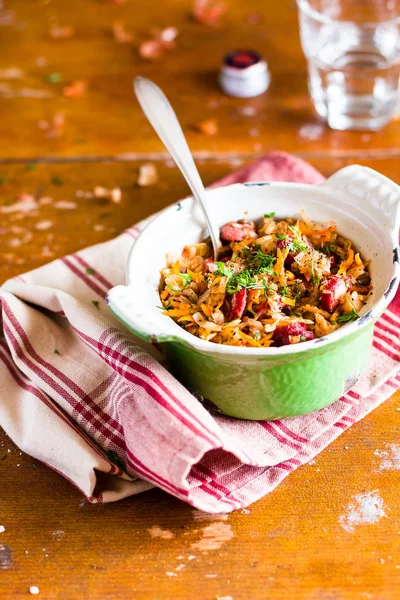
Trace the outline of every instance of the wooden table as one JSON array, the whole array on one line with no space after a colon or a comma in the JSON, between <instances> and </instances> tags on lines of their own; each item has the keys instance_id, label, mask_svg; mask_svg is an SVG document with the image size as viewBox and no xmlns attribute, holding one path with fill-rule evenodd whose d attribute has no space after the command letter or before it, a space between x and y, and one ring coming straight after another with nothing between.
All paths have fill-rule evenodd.
<instances>
[{"instance_id":1,"label":"wooden table","mask_svg":"<svg viewBox=\"0 0 400 600\"><path fill-rule=\"evenodd\" d=\"M400 122L395 122L379 133L334 132L328 129L313 113L307 94L305 64L299 45L294 0L249 0L243 4L232 0L219 30L196 23L191 17L191 1L170 0L163 11L158 2L91 0L75 3L64 0L6 0L0 15L0 202L11 203L22 193L40 194L76 204L76 209L43 205L38 216L19 219L1 215L1 276L3 280L69 252L112 237L129 225L187 193L184 183L140 112L132 92L132 79L137 73L153 78L166 90L180 116L206 184L270 149L288 150L306 158L326 175L353 161L368 165L400 182L399 163ZM234 598L331 600L354 599L392 600L400 597L400 496L398 492L400 460L384 463L381 455L399 440L400 394L395 394L389 401L344 434L313 462L291 475L275 491L246 510L224 517L235 535L217 549L205 553L192 547L215 518L201 517L186 505L156 490L114 504L89 506L66 480L20 452L2 432L0 438L0 523L6 530L0 534L0 599L30 597L29 586L39 586L41 599L137 599L212 600L225 597ZM267 94L252 100L229 99L220 93L215 79L222 53L239 46L251 46L267 57L273 77ZM357 525L351 533L343 525L356 495L377 490L387 516L372 524ZM152 27L178 27L177 47L157 62L145 61L138 56L138 45L149 37ZM122 187L122 202L118 205L102 199L76 199L76 191L91 189L95 185ZM160 182L144 189L137 186L138 167L149 160L157 166ZM80 97L65 97L62 90L75 79L87 81L87 91ZM193 125L208 118L216 119L219 131L214 137L198 133ZM115 41L111 28L114 21L122 21L132 39L126 43ZM58 27L75 29L72 38L52 39L48 27ZM156 526L165 532L153 538L148 530Z\"/></svg>"}]
</instances>

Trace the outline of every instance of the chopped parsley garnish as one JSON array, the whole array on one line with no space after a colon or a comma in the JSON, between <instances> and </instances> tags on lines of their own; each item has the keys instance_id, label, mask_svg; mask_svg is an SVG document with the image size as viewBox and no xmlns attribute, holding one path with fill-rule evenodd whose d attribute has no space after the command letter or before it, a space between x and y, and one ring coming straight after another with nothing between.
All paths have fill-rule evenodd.
<instances>
[{"instance_id":1,"label":"chopped parsley garnish","mask_svg":"<svg viewBox=\"0 0 400 600\"><path fill-rule=\"evenodd\" d=\"M86 268L86 274L91 275L93 275L94 272L93 269L89 268Z\"/></svg>"},{"instance_id":2,"label":"chopped parsley garnish","mask_svg":"<svg viewBox=\"0 0 400 600\"><path fill-rule=\"evenodd\" d=\"M315 285L319 282L320 278L315 275L315 273L313 261L313 257L311 257L310 262L310 266L311 270L312 278L313 285Z\"/></svg>"},{"instance_id":3,"label":"chopped parsley garnish","mask_svg":"<svg viewBox=\"0 0 400 600\"><path fill-rule=\"evenodd\" d=\"M289 248L290 251L299 252L303 252L308 250L307 246L300 240L295 238L291 242Z\"/></svg>"},{"instance_id":4,"label":"chopped parsley garnish","mask_svg":"<svg viewBox=\"0 0 400 600\"><path fill-rule=\"evenodd\" d=\"M273 218L276 214L276 212L271 212L263 215L265 216L263 217L268 218Z\"/></svg>"},{"instance_id":5,"label":"chopped parsley garnish","mask_svg":"<svg viewBox=\"0 0 400 600\"><path fill-rule=\"evenodd\" d=\"M245 270L237 274L233 274L229 277L226 288L227 293L233 294L239 291L243 288L250 289L261 289L265 287L265 281L259 282L249 270Z\"/></svg>"},{"instance_id":6,"label":"chopped parsley garnish","mask_svg":"<svg viewBox=\"0 0 400 600\"><path fill-rule=\"evenodd\" d=\"M288 297L288 289L285 285L284 287L282 287L281 291L281 295L286 297L287 295Z\"/></svg>"},{"instance_id":7,"label":"chopped parsley garnish","mask_svg":"<svg viewBox=\"0 0 400 600\"><path fill-rule=\"evenodd\" d=\"M217 265L218 269L217 273L220 275L225 276L230 276L231 272L227 267L225 263L220 261L216 261L215 264Z\"/></svg>"},{"instance_id":8,"label":"chopped parsley garnish","mask_svg":"<svg viewBox=\"0 0 400 600\"><path fill-rule=\"evenodd\" d=\"M261 335L259 331L256 331L254 334L254 338L257 342L260 339Z\"/></svg>"},{"instance_id":9,"label":"chopped parsley garnish","mask_svg":"<svg viewBox=\"0 0 400 600\"><path fill-rule=\"evenodd\" d=\"M239 291L243 288L250 289L268 289L268 286L265 280L260 281L254 276L263 273L267 270L265 266L260 266L260 262L257 262L257 269L246 269L236 274L232 270L228 268L226 264L217 260L215 264L216 264L218 268L217 274L227 277L226 293L233 294ZM260 253L265 257L275 260L274 257ZM250 258L255 253L251 253Z\"/></svg>"},{"instance_id":10,"label":"chopped parsley garnish","mask_svg":"<svg viewBox=\"0 0 400 600\"><path fill-rule=\"evenodd\" d=\"M337 322L342 323L346 322L350 322L359 318L361 317L359 315L354 308L352 311L337 318Z\"/></svg>"},{"instance_id":11,"label":"chopped parsley garnish","mask_svg":"<svg viewBox=\"0 0 400 600\"><path fill-rule=\"evenodd\" d=\"M305 342L307 340L306 336L301 336L300 339L301 342Z\"/></svg>"},{"instance_id":12,"label":"chopped parsley garnish","mask_svg":"<svg viewBox=\"0 0 400 600\"><path fill-rule=\"evenodd\" d=\"M249 267L254 273L265 273L272 274L272 268L276 261L275 257L269 254L266 254L260 250L254 250L246 259L246 263Z\"/></svg>"},{"instance_id":13,"label":"chopped parsley garnish","mask_svg":"<svg viewBox=\"0 0 400 600\"><path fill-rule=\"evenodd\" d=\"M62 179L58 176L53 176L51 180L52 184L59 186L62 186L64 183Z\"/></svg>"},{"instance_id":14,"label":"chopped parsley garnish","mask_svg":"<svg viewBox=\"0 0 400 600\"><path fill-rule=\"evenodd\" d=\"M278 241L281 241L287 239L287 236L285 235L280 235L276 237L277 242Z\"/></svg>"},{"instance_id":15,"label":"chopped parsley garnish","mask_svg":"<svg viewBox=\"0 0 400 600\"><path fill-rule=\"evenodd\" d=\"M37 163L28 163L25 168L26 171L29 172L35 171L37 168Z\"/></svg>"},{"instance_id":16,"label":"chopped parsley garnish","mask_svg":"<svg viewBox=\"0 0 400 600\"><path fill-rule=\"evenodd\" d=\"M61 353L57 350L59 349L54 349L54 354L59 355L57 356L61 356Z\"/></svg>"},{"instance_id":17,"label":"chopped parsley garnish","mask_svg":"<svg viewBox=\"0 0 400 600\"><path fill-rule=\"evenodd\" d=\"M96 300L92 300L91 303L98 309L100 309L100 302Z\"/></svg>"},{"instance_id":18,"label":"chopped parsley garnish","mask_svg":"<svg viewBox=\"0 0 400 600\"><path fill-rule=\"evenodd\" d=\"M8 176L6 175L0 175L0 185L2 185L6 183L7 182Z\"/></svg>"},{"instance_id":19,"label":"chopped parsley garnish","mask_svg":"<svg viewBox=\"0 0 400 600\"><path fill-rule=\"evenodd\" d=\"M188 274L180 273L182 280L185 288L192 280L191 276Z\"/></svg>"}]
</instances>

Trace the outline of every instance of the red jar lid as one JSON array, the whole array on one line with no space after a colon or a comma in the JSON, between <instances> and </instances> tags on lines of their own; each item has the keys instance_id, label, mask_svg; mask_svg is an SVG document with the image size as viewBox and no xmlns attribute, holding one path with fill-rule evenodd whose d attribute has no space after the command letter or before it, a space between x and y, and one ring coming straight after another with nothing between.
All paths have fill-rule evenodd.
<instances>
[{"instance_id":1,"label":"red jar lid","mask_svg":"<svg viewBox=\"0 0 400 600\"><path fill-rule=\"evenodd\" d=\"M227 95L238 97L252 97L260 95L268 88L270 81L270 76L266 62L260 54L255 51L248 49L241 49L229 53L224 57L219 79L221 88Z\"/></svg>"}]
</instances>

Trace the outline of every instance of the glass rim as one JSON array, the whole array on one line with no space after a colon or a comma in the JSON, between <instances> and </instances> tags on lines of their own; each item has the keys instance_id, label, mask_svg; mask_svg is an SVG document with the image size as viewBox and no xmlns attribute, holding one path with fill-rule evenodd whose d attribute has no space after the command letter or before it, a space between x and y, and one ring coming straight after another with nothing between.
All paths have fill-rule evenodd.
<instances>
[{"instance_id":1,"label":"glass rim","mask_svg":"<svg viewBox=\"0 0 400 600\"><path fill-rule=\"evenodd\" d=\"M299 10L321 23L327 24L338 23L342 24L355 25L359 27L373 28L383 24L395 24L400 23L400 16L380 21L369 21L358 23L356 21L346 20L341 21L337 19L330 17L319 12L315 9L311 7L308 0L296 0Z\"/></svg>"}]
</instances>

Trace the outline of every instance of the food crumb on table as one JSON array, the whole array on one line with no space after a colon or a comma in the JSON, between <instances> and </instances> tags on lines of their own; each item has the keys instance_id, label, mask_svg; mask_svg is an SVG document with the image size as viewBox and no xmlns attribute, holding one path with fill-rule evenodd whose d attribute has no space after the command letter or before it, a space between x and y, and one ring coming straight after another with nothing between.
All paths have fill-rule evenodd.
<instances>
[{"instance_id":1,"label":"food crumb on table","mask_svg":"<svg viewBox=\"0 0 400 600\"><path fill-rule=\"evenodd\" d=\"M137 183L140 187L144 187L151 186L157 183L158 179L158 175L156 166L152 163L144 163L139 167L139 171Z\"/></svg>"},{"instance_id":2,"label":"food crumb on table","mask_svg":"<svg viewBox=\"0 0 400 600\"><path fill-rule=\"evenodd\" d=\"M35 586L31 586L29 589L30 593L33 595L38 595L40 591L39 588L40 587Z\"/></svg>"}]
</instances>

